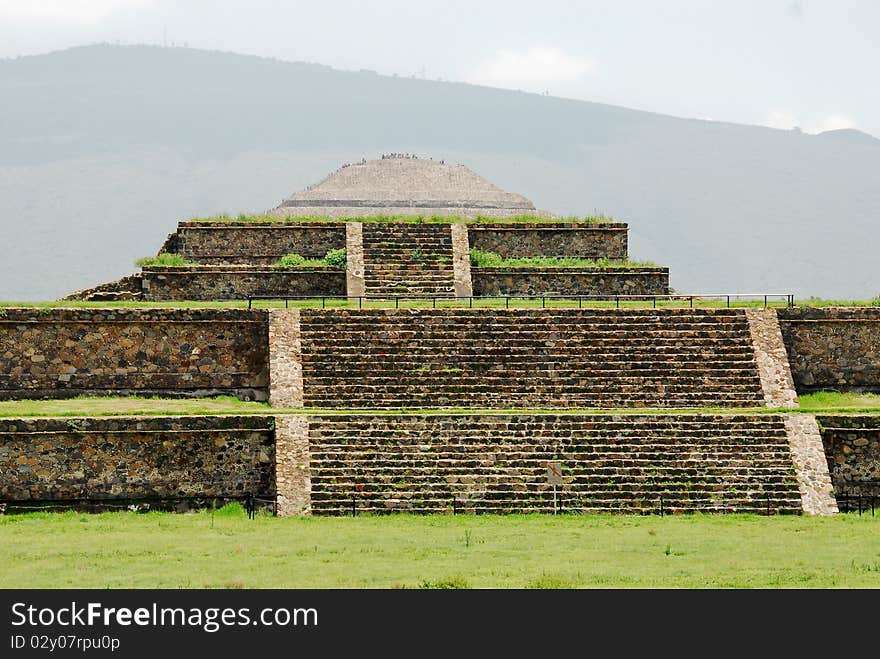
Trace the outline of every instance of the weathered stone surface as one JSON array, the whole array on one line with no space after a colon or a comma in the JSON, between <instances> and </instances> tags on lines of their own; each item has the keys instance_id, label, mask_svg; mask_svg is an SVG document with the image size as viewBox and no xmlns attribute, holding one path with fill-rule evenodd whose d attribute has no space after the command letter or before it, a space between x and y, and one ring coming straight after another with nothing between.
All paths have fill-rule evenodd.
<instances>
[{"instance_id":1,"label":"weathered stone surface","mask_svg":"<svg viewBox=\"0 0 880 659\"><path fill-rule=\"evenodd\" d=\"M0 312L0 399L35 398L63 398L87 395L129 394L174 396L237 395L246 399L266 400L268 381L268 313L264 310L209 309L57 309L8 308Z\"/></svg>"},{"instance_id":2,"label":"weathered stone surface","mask_svg":"<svg viewBox=\"0 0 880 659\"><path fill-rule=\"evenodd\" d=\"M286 254L296 253L308 258L323 258L328 251L345 247L345 226L341 223L311 223L274 221L264 222L227 222L189 221L179 223L176 235L178 240L172 246L173 252L182 254L188 261L203 264L229 264L270 265Z\"/></svg>"},{"instance_id":3,"label":"weathered stone surface","mask_svg":"<svg viewBox=\"0 0 880 659\"><path fill-rule=\"evenodd\" d=\"M745 314L742 309L536 309L441 308L435 309L303 309L300 316L305 407L485 407L645 407L760 406L764 399Z\"/></svg>"},{"instance_id":4,"label":"weathered stone surface","mask_svg":"<svg viewBox=\"0 0 880 659\"><path fill-rule=\"evenodd\" d=\"M540 256L585 258L589 259L606 258L618 260L626 259L628 254L628 225L624 223L558 223L512 224L502 224L469 225L470 247L497 253L506 258Z\"/></svg>"},{"instance_id":5,"label":"weathered stone surface","mask_svg":"<svg viewBox=\"0 0 880 659\"><path fill-rule=\"evenodd\" d=\"M665 512L703 511L764 513L769 505L771 512L800 513L801 503L782 415L632 415L534 414L380 415L308 415L309 484L313 514L348 515L353 498L359 512L409 511L423 513L465 512L476 513L552 512L553 488L547 483L547 461L562 462L563 480L556 495L564 511L650 513L659 512L662 496ZM279 444L279 464L284 460Z\"/></svg>"},{"instance_id":6,"label":"weathered stone surface","mask_svg":"<svg viewBox=\"0 0 880 659\"><path fill-rule=\"evenodd\" d=\"M445 215L467 217L483 216L500 217L538 213L531 201L520 195L504 191L462 165L447 164L441 161L393 155L380 159L344 165L317 184L290 196L268 214L278 217L312 216L341 217L354 217L374 215Z\"/></svg>"},{"instance_id":7,"label":"weathered stone surface","mask_svg":"<svg viewBox=\"0 0 880 659\"><path fill-rule=\"evenodd\" d=\"M469 297L473 295L473 288L471 275L470 250L467 225L461 223L451 224L453 273L454 277L454 287L456 297Z\"/></svg>"},{"instance_id":8,"label":"weathered stone surface","mask_svg":"<svg viewBox=\"0 0 880 659\"><path fill-rule=\"evenodd\" d=\"M364 275L365 271L364 258L363 225L359 222L347 222L346 226L347 282L347 293L350 302L356 302L356 299L365 295L365 284Z\"/></svg>"},{"instance_id":9,"label":"weathered stone surface","mask_svg":"<svg viewBox=\"0 0 880 659\"><path fill-rule=\"evenodd\" d=\"M0 420L0 497L21 500L35 499L182 496L213 498L253 495L272 498L275 494L275 447L272 416L192 416L188 417L123 417L52 419L40 418Z\"/></svg>"},{"instance_id":10,"label":"weathered stone surface","mask_svg":"<svg viewBox=\"0 0 880 659\"><path fill-rule=\"evenodd\" d=\"M315 297L330 296L341 297L345 295L346 279L345 273L340 269L328 267L306 267L290 269L280 269L245 266L186 266L158 267L153 266L142 269L143 299L152 301L173 300L241 300L250 295L259 296L304 296Z\"/></svg>"},{"instance_id":11,"label":"weathered stone surface","mask_svg":"<svg viewBox=\"0 0 880 659\"><path fill-rule=\"evenodd\" d=\"M309 417L305 415L284 415L275 417L276 451L277 512L279 516L307 515L311 513L310 456L309 433Z\"/></svg>"},{"instance_id":12,"label":"weathered stone surface","mask_svg":"<svg viewBox=\"0 0 880 659\"><path fill-rule=\"evenodd\" d=\"M269 401L273 407L303 407L303 386L300 327L300 309L269 309Z\"/></svg>"},{"instance_id":13,"label":"weathered stone surface","mask_svg":"<svg viewBox=\"0 0 880 659\"><path fill-rule=\"evenodd\" d=\"M828 515L837 513L838 509L828 468L822 439L815 416L803 414L804 415L785 415L785 425L800 492L803 512L814 515Z\"/></svg>"},{"instance_id":14,"label":"weathered stone surface","mask_svg":"<svg viewBox=\"0 0 880 659\"><path fill-rule=\"evenodd\" d=\"M780 407L798 407L797 395L795 391L786 350L784 345L775 310L769 309L745 309L764 395L765 406L773 408Z\"/></svg>"},{"instance_id":15,"label":"weathered stone surface","mask_svg":"<svg viewBox=\"0 0 880 659\"><path fill-rule=\"evenodd\" d=\"M362 230L364 262L364 289L367 296L383 297L404 296L431 296L454 297L453 236L450 224L428 223L364 223Z\"/></svg>"},{"instance_id":16,"label":"weathered stone surface","mask_svg":"<svg viewBox=\"0 0 880 659\"><path fill-rule=\"evenodd\" d=\"M544 294L613 296L618 295L667 295L669 291L669 272L667 268L615 268L611 269L585 268L471 267L475 295L487 296L496 295L540 295Z\"/></svg>"},{"instance_id":17,"label":"weathered stone surface","mask_svg":"<svg viewBox=\"0 0 880 659\"><path fill-rule=\"evenodd\" d=\"M99 285L94 287L74 292L62 299L69 300L108 301L142 299L142 281L140 273L123 277L118 280Z\"/></svg>"},{"instance_id":18,"label":"weathered stone surface","mask_svg":"<svg viewBox=\"0 0 880 659\"><path fill-rule=\"evenodd\" d=\"M838 497L847 493L851 495L866 494L876 490L880 479L880 417L868 415L819 415L817 419L821 426L821 431L827 460L835 493Z\"/></svg>"},{"instance_id":19,"label":"weathered stone surface","mask_svg":"<svg viewBox=\"0 0 880 659\"><path fill-rule=\"evenodd\" d=\"M796 388L800 394L823 390L880 392L880 307L853 308L819 308L799 307L777 310L778 317Z\"/></svg>"}]
</instances>

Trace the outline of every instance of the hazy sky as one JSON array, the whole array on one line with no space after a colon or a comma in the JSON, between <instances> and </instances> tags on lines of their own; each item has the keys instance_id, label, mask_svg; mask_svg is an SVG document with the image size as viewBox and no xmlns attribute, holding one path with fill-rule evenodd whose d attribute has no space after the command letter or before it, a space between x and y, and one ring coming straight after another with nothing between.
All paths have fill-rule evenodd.
<instances>
[{"instance_id":1,"label":"hazy sky","mask_svg":"<svg viewBox=\"0 0 880 659\"><path fill-rule=\"evenodd\" d=\"M880 136L880 94L877 85L880 56L880 0L609 0L605 1L419 0L321 0L317 1L211 0L0 0L0 57L34 54L94 42L174 44L327 64L342 69L371 69L381 73L465 81L609 103L681 116L790 128L796 125L809 132L852 126Z\"/></svg>"}]
</instances>

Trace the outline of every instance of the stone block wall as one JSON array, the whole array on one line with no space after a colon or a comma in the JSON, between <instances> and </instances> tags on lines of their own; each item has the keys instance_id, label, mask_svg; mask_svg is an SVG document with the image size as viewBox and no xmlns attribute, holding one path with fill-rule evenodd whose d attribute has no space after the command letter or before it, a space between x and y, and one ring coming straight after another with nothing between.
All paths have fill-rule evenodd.
<instances>
[{"instance_id":1,"label":"stone block wall","mask_svg":"<svg viewBox=\"0 0 880 659\"><path fill-rule=\"evenodd\" d=\"M35 500L68 498L115 498L192 496L207 499L251 495L270 498L275 496L275 445L273 416L192 416L188 417L144 417L0 419L0 499Z\"/></svg>"},{"instance_id":2,"label":"stone block wall","mask_svg":"<svg viewBox=\"0 0 880 659\"><path fill-rule=\"evenodd\" d=\"M827 461L835 491L839 495L845 493L857 494L861 491L877 490L880 485L880 417L867 415L818 415Z\"/></svg>"},{"instance_id":3,"label":"stone block wall","mask_svg":"<svg viewBox=\"0 0 880 659\"><path fill-rule=\"evenodd\" d=\"M768 504L772 512L800 513L803 508L782 415L561 415L516 414L416 415L309 415L307 431L299 425L291 435L302 445L304 431L308 434L308 455L300 448L287 471L293 473L299 484L286 495L295 500L310 499L313 514L350 515L353 498L358 512L450 513L454 504L459 512L482 513L552 512L554 488L547 482L548 462L561 462L562 483L557 489L557 500L565 511L659 513L661 496L666 511L765 512ZM304 511L299 503L290 512Z\"/></svg>"},{"instance_id":4,"label":"stone block wall","mask_svg":"<svg viewBox=\"0 0 880 659\"><path fill-rule=\"evenodd\" d=\"M272 222L226 222L191 221L179 223L175 240L165 243L190 261L203 264L235 264L270 265L287 253L297 253L308 258L322 258L329 250L345 248L345 225L341 223L312 223L276 221Z\"/></svg>"},{"instance_id":5,"label":"stone block wall","mask_svg":"<svg viewBox=\"0 0 880 659\"><path fill-rule=\"evenodd\" d=\"M777 314L788 356L797 393L807 393L824 390L867 392L880 392L880 307L852 308L806 308L777 309Z\"/></svg>"},{"instance_id":6,"label":"stone block wall","mask_svg":"<svg viewBox=\"0 0 880 659\"><path fill-rule=\"evenodd\" d=\"M268 393L268 314L266 310L206 309L53 309L8 308L0 310L0 399L65 398L83 395L156 395L177 397L228 394L248 399L266 400Z\"/></svg>"},{"instance_id":7,"label":"stone block wall","mask_svg":"<svg viewBox=\"0 0 880 659\"><path fill-rule=\"evenodd\" d=\"M158 267L153 266L142 269L142 298L150 301L173 300L241 300L250 295L277 296L344 297L346 293L346 276L344 270L327 267L312 267L280 270L272 268L241 266L210 266Z\"/></svg>"},{"instance_id":8,"label":"stone block wall","mask_svg":"<svg viewBox=\"0 0 880 659\"><path fill-rule=\"evenodd\" d=\"M515 223L511 224L468 224L470 247L497 253L506 258L537 256L624 259L628 257L628 244L627 239L628 225L624 223L605 223L589 224L567 223Z\"/></svg>"},{"instance_id":9,"label":"stone block wall","mask_svg":"<svg viewBox=\"0 0 880 659\"><path fill-rule=\"evenodd\" d=\"M669 268L579 268L471 267L474 294L479 296L502 295L535 295L548 294L571 295L666 295L669 291Z\"/></svg>"}]
</instances>

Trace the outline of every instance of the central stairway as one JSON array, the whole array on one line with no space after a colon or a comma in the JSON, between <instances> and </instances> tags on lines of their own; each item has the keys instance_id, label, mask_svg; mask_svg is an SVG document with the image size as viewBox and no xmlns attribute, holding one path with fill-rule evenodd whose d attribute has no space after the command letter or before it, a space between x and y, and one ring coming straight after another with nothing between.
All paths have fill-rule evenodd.
<instances>
[{"instance_id":1,"label":"central stairway","mask_svg":"<svg viewBox=\"0 0 880 659\"><path fill-rule=\"evenodd\" d=\"M466 512L472 513L553 512L554 489L547 481L547 462L560 462L562 478L555 495L563 511L650 513L701 512L800 513L801 501L783 420L781 415L590 415L566 414L376 415L316 415L310 418L311 507L315 514L345 515L353 511L379 513L400 510L425 513Z\"/></svg>"},{"instance_id":2,"label":"central stairway","mask_svg":"<svg viewBox=\"0 0 880 659\"><path fill-rule=\"evenodd\" d=\"M746 316L742 310L714 309L518 309L457 309L303 310L301 316L303 403L306 407L389 408L500 408L762 407L763 393Z\"/></svg>"},{"instance_id":3,"label":"central stairway","mask_svg":"<svg viewBox=\"0 0 880 659\"><path fill-rule=\"evenodd\" d=\"M449 224L379 223L366 222L363 226L364 283L366 296L382 297L423 295L427 296L454 297L453 253L451 228Z\"/></svg>"}]
</instances>

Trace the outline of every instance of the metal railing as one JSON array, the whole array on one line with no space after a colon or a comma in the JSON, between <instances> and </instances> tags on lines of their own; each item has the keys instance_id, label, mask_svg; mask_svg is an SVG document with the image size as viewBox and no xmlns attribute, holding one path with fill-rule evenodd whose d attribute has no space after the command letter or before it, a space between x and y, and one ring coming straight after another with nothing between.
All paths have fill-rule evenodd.
<instances>
[{"instance_id":1,"label":"metal railing","mask_svg":"<svg viewBox=\"0 0 880 659\"><path fill-rule=\"evenodd\" d=\"M878 499L880 499L880 480L865 480L852 483L850 488L840 493L835 495L839 511L845 513L857 511L859 515L870 510L872 518L875 516L875 510Z\"/></svg>"},{"instance_id":2,"label":"metal railing","mask_svg":"<svg viewBox=\"0 0 880 659\"><path fill-rule=\"evenodd\" d=\"M242 495L211 495L159 496L105 497L76 497L41 499L0 499L0 513L70 510L129 510L135 512L160 509L165 509L170 505L185 503L196 509L216 509L218 502L222 503L237 502L242 503L249 518L254 519L258 507L271 509L273 514L277 516L277 502L275 498L266 498L249 493Z\"/></svg>"},{"instance_id":3,"label":"metal railing","mask_svg":"<svg viewBox=\"0 0 880 659\"><path fill-rule=\"evenodd\" d=\"M432 308L436 308L438 301L448 306L466 306L473 309L475 301L504 301L506 308L510 308L511 301L541 300L541 308L545 308L548 302L577 302L578 308L582 308L585 302L601 302L614 303L615 308L620 308L622 303L635 303L641 306L657 308L659 302L685 302L689 308L694 308L694 302L718 301L728 308L735 302L757 302L766 308L775 302L790 307L794 307L795 297L793 293L710 293L708 294L606 295L567 295L563 294L521 295L448 296L434 295L370 295L354 296L250 295L246 297L250 310L257 301L284 301L287 308L290 301L312 301L316 304L320 300L321 308L326 308L328 301L353 304L356 299L359 310L363 308L365 302L393 302L395 308L401 308L401 302L431 302Z\"/></svg>"}]
</instances>

